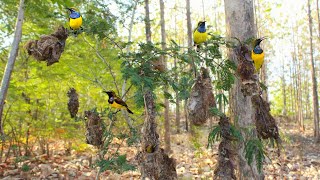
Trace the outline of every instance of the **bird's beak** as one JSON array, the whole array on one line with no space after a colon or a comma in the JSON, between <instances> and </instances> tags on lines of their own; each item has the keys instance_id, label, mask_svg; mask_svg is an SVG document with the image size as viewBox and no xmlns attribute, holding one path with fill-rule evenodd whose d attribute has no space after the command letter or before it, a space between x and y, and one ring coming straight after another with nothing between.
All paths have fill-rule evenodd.
<instances>
[{"instance_id":1,"label":"bird's beak","mask_svg":"<svg viewBox=\"0 0 320 180\"><path fill-rule=\"evenodd\" d=\"M71 13L73 10L73 9L66 7L65 9L69 10Z\"/></svg>"}]
</instances>

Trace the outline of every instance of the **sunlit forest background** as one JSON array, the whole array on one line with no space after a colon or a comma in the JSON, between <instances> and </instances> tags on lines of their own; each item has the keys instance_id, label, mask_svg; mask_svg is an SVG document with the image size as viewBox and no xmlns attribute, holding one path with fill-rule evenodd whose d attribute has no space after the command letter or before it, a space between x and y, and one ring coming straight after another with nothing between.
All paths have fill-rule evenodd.
<instances>
[{"instance_id":1,"label":"sunlit forest background","mask_svg":"<svg viewBox=\"0 0 320 180\"><path fill-rule=\"evenodd\" d=\"M24 14L21 40L3 107L0 153L0 178L11 179L36 179L40 178L57 179L138 179L142 177L143 167L139 153L146 152L150 154L161 150L174 160L174 169L178 179L215 179L219 160L219 145L222 135L217 133L220 127L219 118L232 116L230 104L233 100L231 90L238 79L235 65L228 55L232 45L228 44L231 39L227 33L225 0L159 0L111 0L107 1L91 0L24 0ZM258 168L266 179L320 179L320 137L316 130L319 125L315 120L315 112L320 110L319 106L314 106L315 100L314 92L320 92L319 84L314 91L311 60L314 64L315 82L320 78L320 24L318 0L244 0L248 2L252 2L256 37L267 37L261 44L265 54L265 61L259 73L262 98L270 104L270 111L277 124L283 145L273 146L273 140L259 140L260 146L251 153L263 152L263 158L255 154L251 160L248 151L246 157L250 165ZM76 36L69 33L64 50L58 62L49 65L44 61L38 61L28 53L25 47L28 41L38 39L45 35L50 35L61 25L69 30L68 18L69 14L65 7L76 7L83 17L83 31ZM212 91L216 107L209 110L213 115L198 127L193 125L188 112L188 101L191 97L196 78L193 72L200 72L203 67L209 68ZM20 1L16 0L0 0L0 77L4 76L14 36ZM188 9L186 2L190 3L190 13L192 30L197 27L198 21L206 20L207 31L210 35L207 46L202 45L199 52L188 44ZM111 90L123 99L134 114L128 114L125 109L119 112L108 104L108 95L102 92ZM149 135L145 133L148 119L154 115L159 141L158 145L147 145ZM72 87L76 92L79 106L75 117L71 118L68 106ZM101 135L99 143L93 143L88 140L91 119L99 121L94 127ZM151 42L146 43L146 2L148 2L150 16ZM161 23L165 23L166 47L162 46L164 41L161 30ZM148 92L152 93L155 109L154 114L148 99ZM161 22L160 2L164 2L164 21ZM237 121L231 118L232 127L237 128ZM308 9L310 3L310 15Z\"/></svg>"}]
</instances>

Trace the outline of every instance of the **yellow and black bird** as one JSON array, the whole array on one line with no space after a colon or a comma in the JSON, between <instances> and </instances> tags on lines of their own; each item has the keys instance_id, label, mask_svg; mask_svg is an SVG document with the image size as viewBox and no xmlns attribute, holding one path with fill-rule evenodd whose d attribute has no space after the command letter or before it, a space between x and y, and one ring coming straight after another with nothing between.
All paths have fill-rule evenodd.
<instances>
[{"instance_id":1,"label":"yellow and black bird","mask_svg":"<svg viewBox=\"0 0 320 180\"><path fill-rule=\"evenodd\" d=\"M111 103L111 107L113 107L119 109L123 109L125 108L129 113L133 114L133 112L129 109L127 105L122 99L117 96L115 92L111 90L112 91L102 91L107 94L108 94L109 98L108 101L110 105Z\"/></svg>"},{"instance_id":2,"label":"yellow and black bird","mask_svg":"<svg viewBox=\"0 0 320 180\"><path fill-rule=\"evenodd\" d=\"M255 72L258 72L262 66L264 62L264 53L260 46L260 43L266 38L264 37L256 39L253 42L253 49L251 53L251 57L254 63L255 68Z\"/></svg>"},{"instance_id":3,"label":"yellow and black bird","mask_svg":"<svg viewBox=\"0 0 320 180\"><path fill-rule=\"evenodd\" d=\"M193 35L194 45L198 47L196 48L199 48L199 44L204 43L207 39L208 33L207 35L205 21L200 21L197 26L194 30Z\"/></svg>"},{"instance_id":4,"label":"yellow and black bird","mask_svg":"<svg viewBox=\"0 0 320 180\"><path fill-rule=\"evenodd\" d=\"M81 12L79 12L74 8L67 8L65 9L69 10L69 26L72 31L73 29L73 33L76 35L78 32L78 30L83 30L82 25L82 17L80 13Z\"/></svg>"}]
</instances>

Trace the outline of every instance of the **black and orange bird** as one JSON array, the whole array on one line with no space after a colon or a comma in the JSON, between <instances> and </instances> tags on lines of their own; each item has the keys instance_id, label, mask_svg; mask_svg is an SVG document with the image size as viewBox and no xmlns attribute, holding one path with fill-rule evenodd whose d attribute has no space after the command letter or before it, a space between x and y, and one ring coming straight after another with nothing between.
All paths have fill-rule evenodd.
<instances>
[{"instance_id":1,"label":"black and orange bird","mask_svg":"<svg viewBox=\"0 0 320 180\"><path fill-rule=\"evenodd\" d=\"M110 103L112 108L113 107L117 109L126 109L129 113L133 114L133 113L128 107L126 103L120 98L119 98L113 90L109 91L103 91L104 93L108 94L109 98L108 101L109 105Z\"/></svg>"}]
</instances>

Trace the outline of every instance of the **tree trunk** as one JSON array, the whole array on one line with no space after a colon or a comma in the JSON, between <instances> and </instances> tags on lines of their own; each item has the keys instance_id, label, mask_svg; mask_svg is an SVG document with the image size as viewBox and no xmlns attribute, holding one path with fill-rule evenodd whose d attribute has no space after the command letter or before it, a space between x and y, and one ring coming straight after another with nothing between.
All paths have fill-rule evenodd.
<instances>
[{"instance_id":1,"label":"tree trunk","mask_svg":"<svg viewBox=\"0 0 320 180\"><path fill-rule=\"evenodd\" d=\"M168 153L169 153L171 149L170 144L170 129L169 110L169 101L166 97L165 99L164 104L165 106L164 119L165 135L164 133L165 148L165 152ZM164 7L164 1L162 0L160 0L160 12L161 20L160 18L161 30L161 39L162 43L161 44L162 50L164 50L167 48L166 45L166 35L165 26ZM166 70L167 68L167 63L166 58L163 54L161 57L163 63L165 67ZM165 93L168 92L168 87L166 84L164 87L164 91Z\"/></svg>"},{"instance_id":2,"label":"tree trunk","mask_svg":"<svg viewBox=\"0 0 320 180\"><path fill-rule=\"evenodd\" d=\"M320 20L319 7L319 0L316 0L316 6L317 12L318 26L318 37L320 40Z\"/></svg>"},{"instance_id":3,"label":"tree trunk","mask_svg":"<svg viewBox=\"0 0 320 180\"><path fill-rule=\"evenodd\" d=\"M2 119L3 110L4 106L4 103L8 89L12 72L13 70L15 61L18 54L20 39L21 41L22 31L22 27L24 15L24 0L20 0L20 2L17 19L16 24L14 39L12 44L12 48L10 52L9 58L5 69L1 84L0 95L0 135L3 139L4 133Z\"/></svg>"},{"instance_id":4,"label":"tree trunk","mask_svg":"<svg viewBox=\"0 0 320 180\"><path fill-rule=\"evenodd\" d=\"M143 89L144 93L144 97L145 109L146 115L142 131L142 150L138 153L136 157L140 168L141 175L141 179L160 180L166 180L177 179L177 175L175 167L176 165L174 159L170 158L165 154L164 150L160 148L159 136L157 132L156 115L155 103L153 93L151 89L147 89ZM145 19L146 37L147 43L151 43L151 28L149 16L149 0L145 0Z\"/></svg>"},{"instance_id":5,"label":"tree trunk","mask_svg":"<svg viewBox=\"0 0 320 180\"><path fill-rule=\"evenodd\" d=\"M175 102L176 108L176 114L175 118L176 132L179 133L180 133L180 105L179 90L175 90L176 104ZM175 15L175 39L177 39L177 15ZM177 58L174 58L174 68L178 69ZM175 76L175 82L178 83L179 81L178 74L176 71ZM175 11L176 9L176 3L175 5Z\"/></svg>"},{"instance_id":6,"label":"tree trunk","mask_svg":"<svg viewBox=\"0 0 320 180\"><path fill-rule=\"evenodd\" d=\"M315 141L319 143L320 142L319 129L319 106L317 90L317 80L315 74L315 70L313 54L313 48L312 25L312 21L310 4L310 0L308 0L308 12L309 22L310 40L310 53L311 71L312 82L313 100L313 110L314 128L314 133Z\"/></svg>"},{"instance_id":7,"label":"tree trunk","mask_svg":"<svg viewBox=\"0 0 320 180\"><path fill-rule=\"evenodd\" d=\"M130 42L131 41L133 25L134 21L135 14L137 7L137 3L138 5L137 1L134 1L133 11L132 12L131 19L128 32L128 42ZM134 129L133 124L132 126L132 121L131 121L129 116L127 110L123 109L122 112L123 116L124 116L128 126L129 126L130 129ZM123 100L125 101L126 98L125 97L126 90L127 80L125 79L122 86L122 95L121 95ZM130 45L127 45L126 50L128 54L130 50Z\"/></svg>"},{"instance_id":8,"label":"tree trunk","mask_svg":"<svg viewBox=\"0 0 320 180\"><path fill-rule=\"evenodd\" d=\"M250 38L255 37L256 33L254 22L253 4L252 0L225 0L226 27L227 31L227 35L229 38L236 37L242 41L244 41ZM241 91L241 82L236 78L235 86L232 89L230 94L231 98L230 105L232 117L233 119L241 129L246 128L251 126L255 126L254 111L251 100L251 96L244 97ZM238 159L239 179L263 179L263 174L258 172L256 166L250 167L247 162L244 156L244 143L240 143L240 147L238 151ZM230 49L229 54L229 59L233 60L238 65L236 53L233 49ZM255 164L255 160L251 163Z\"/></svg>"},{"instance_id":9,"label":"tree trunk","mask_svg":"<svg viewBox=\"0 0 320 180\"><path fill-rule=\"evenodd\" d=\"M282 74L281 79L282 85L281 85L283 97L283 109L282 114L283 116L287 116L287 100L286 87L284 67L284 61L282 57Z\"/></svg>"}]
</instances>

